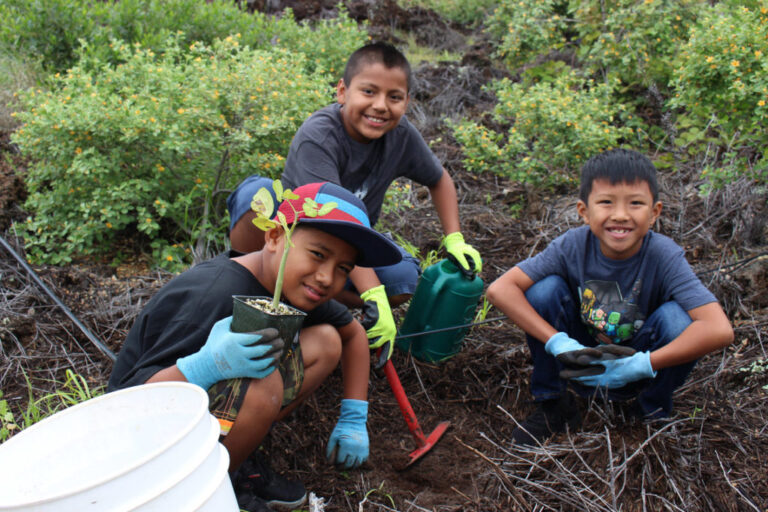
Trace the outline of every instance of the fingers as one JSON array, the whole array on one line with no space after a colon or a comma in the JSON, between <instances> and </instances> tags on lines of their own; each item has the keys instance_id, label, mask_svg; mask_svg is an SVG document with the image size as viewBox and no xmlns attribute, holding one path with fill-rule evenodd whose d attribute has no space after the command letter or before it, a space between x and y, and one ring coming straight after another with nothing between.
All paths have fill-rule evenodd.
<instances>
[{"instance_id":1,"label":"fingers","mask_svg":"<svg viewBox=\"0 0 768 512\"><path fill-rule=\"evenodd\" d=\"M560 379L573 379L580 381L579 377L588 377L601 374L605 372L605 367L599 364L590 366L578 368L567 368L559 372Z\"/></svg>"}]
</instances>

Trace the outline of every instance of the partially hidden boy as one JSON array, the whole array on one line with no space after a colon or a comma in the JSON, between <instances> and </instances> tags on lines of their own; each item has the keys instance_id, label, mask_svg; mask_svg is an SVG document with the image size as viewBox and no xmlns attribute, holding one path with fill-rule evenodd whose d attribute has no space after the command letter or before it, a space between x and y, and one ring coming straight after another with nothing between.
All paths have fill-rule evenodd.
<instances>
[{"instance_id":1,"label":"partially hidden boy","mask_svg":"<svg viewBox=\"0 0 768 512\"><path fill-rule=\"evenodd\" d=\"M428 188L444 232L443 244L449 257L466 273L481 272L482 262L479 252L465 241L460 229L457 196L453 180L405 114L409 102L412 78L410 64L400 51L387 43L371 43L358 49L349 57L343 76L337 84L337 102L316 112L302 124L292 140L281 181L290 188L317 181L327 181L338 184L362 199L369 211L372 225L376 224L388 188L395 179L403 176ZM369 268L358 267L350 274L350 282L338 299L347 306L364 308L364 323L373 349L388 344L390 356L396 329L391 307L405 302L414 293L420 273L419 261L401 248L403 259L398 265ZM230 238L233 249L245 243L259 243L246 208L256 190L268 183L268 179L250 176L227 198L231 221Z\"/></svg>"},{"instance_id":2,"label":"partially hidden boy","mask_svg":"<svg viewBox=\"0 0 768 512\"><path fill-rule=\"evenodd\" d=\"M683 384L698 359L731 343L734 335L730 322L713 294L703 285L687 263L683 250L672 239L650 230L661 213L655 167L647 157L630 149L613 149L592 157L583 165L577 211L585 225L565 232L538 254L516 265L489 286L487 299L525 332L533 363L530 389L538 408L512 432L515 444L535 445L568 428L575 429L581 425L581 414L568 385L582 396L600 395L611 400L620 400L631 416L647 420L668 417L673 409L673 392ZM594 352L596 346L600 355L587 360L586 371L565 371L569 356Z\"/></svg>"},{"instance_id":3,"label":"partially hidden boy","mask_svg":"<svg viewBox=\"0 0 768 512\"><path fill-rule=\"evenodd\" d=\"M116 361L109 383L110 390L146 383L172 380L193 382L209 392L211 412L220 420L222 441L230 456L230 473L240 506L248 512L298 508L306 499L306 490L301 483L274 473L258 449L273 423L283 418L314 391L341 361L344 388L339 419L327 445L326 456L346 468L357 467L368 458L367 403L370 356L365 330L346 307L334 300L356 265L371 266L395 264L402 258L397 245L371 228L364 204L350 192L332 183L312 183L293 190L300 198L283 201L279 208L289 224L297 223L287 260L281 300L307 313L297 341L280 339L275 328L251 333L232 333L233 295L272 296L286 242L285 232L279 225L265 233L263 249L245 254L233 250L193 267L171 280L147 303L130 331ZM301 206L308 198L320 205L336 203L332 211L309 218Z\"/></svg>"}]
</instances>

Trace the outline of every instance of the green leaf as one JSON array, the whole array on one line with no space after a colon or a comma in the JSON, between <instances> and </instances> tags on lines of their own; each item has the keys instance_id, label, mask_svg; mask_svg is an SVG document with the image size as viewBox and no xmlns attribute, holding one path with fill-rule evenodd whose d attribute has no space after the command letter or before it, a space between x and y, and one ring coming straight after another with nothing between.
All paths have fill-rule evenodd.
<instances>
[{"instance_id":1,"label":"green leaf","mask_svg":"<svg viewBox=\"0 0 768 512\"><path fill-rule=\"evenodd\" d=\"M319 216L323 216L326 215L336 208L338 204L334 202L330 202L326 203L319 209L318 214Z\"/></svg>"},{"instance_id":2,"label":"green leaf","mask_svg":"<svg viewBox=\"0 0 768 512\"><path fill-rule=\"evenodd\" d=\"M273 221L264 217L255 217L252 222L255 226L261 230L266 231L271 230L278 225Z\"/></svg>"},{"instance_id":3,"label":"green leaf","mask_svg":"<svg viewBox=\"0 0 768 512\"><path fill-rule=\"evenodd\" d=\"M268 218L274 210L274 201L269 191L265 188L262 188L257 191L252 200L251 204L251 208L255 213L261 217Z\"/></svg>"},{"instance_id":4,"label":"green leaf","mask_svg":"<svg viewBox=\"0 0 768 512\"><path fill-rule=\"evenodd\" d=\"M278 201L282 201L284 196L284 191L283 186L280 180L279 179L275 179L272 184L275 195Z\"/></svg>"},{"instance_id":5,"label":"green leaf","mask_svg":"<svg viewBox=\"0 0 768 512\"><path fill-rule=\"evenodd\" d=\"M294 193L289 189L285 189L283 193L283 200L296 200L300 198L301 197Z\"/></svg>"}]
</instances>

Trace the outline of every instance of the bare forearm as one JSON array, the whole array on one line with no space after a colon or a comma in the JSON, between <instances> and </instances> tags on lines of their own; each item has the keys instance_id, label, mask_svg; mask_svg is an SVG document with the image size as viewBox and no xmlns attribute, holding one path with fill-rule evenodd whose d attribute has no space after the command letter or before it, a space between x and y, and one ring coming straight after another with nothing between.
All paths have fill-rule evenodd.
<instances>
[{"instance_id":1,"label":"bare forearm","mask_svg":"<svg viewBox=\"0 0 768 512\"><path fill-rule=\"evenodd\" d=\"M533 283L520 269L514 267L491 284L487 291L487 299L503 313L517 326L531 336L544 343L558 331L538 314L525 297L525 292Z\"/></svg>"},{"instance_id":2,"label":"bare forearm","mask_svg":"<svg viewBox=\"0 0 768 512\"><path fill-rule=\"evenodd\" d=\"M181 381L186 382L187 380L183 373L180 371L176 365L172 366L159 371L147 380L146 383L160 382L173 381Z\"/></svg>"},{"instance_id":3,"label":"bare forearm","mask_svg":"<svg viewBox=\"0 0 768 512\"><path fill-rule=\"evenodd\" d=\"M690 311L692 322L675 340L651 353L651 366L656 370L686 363L697 359L711 352L719 350L727 346L733 341L734 335L731 325L721 307L715 302Z\"/></svg>"},{"instance_id":4,"label":"bare forearm","mask_svg":"<svg viewBox=\"0 0 768 512\"><path fill-rule=\"evenodd\" d=\"M343 381L344 398L348 399L367 400L368 385L370 370L370 351L366 334L364 328L355 320L353 323L340 329L342 336L342 356L341 360Z\"/></svg>"},{"instance_id":5,"label":"bare forearm","mask_svg":"<svg viewBox=\"0 0 768 512\"><path fill-rule=\"evenodd\" d=\"M453 181L447 171L443 170L443 174L440 180L434 186L429 188L431 197L439 218L442 227L445 234L448 234L460 231L460 227L456 189Z\"/></svg>"}]
</instances>

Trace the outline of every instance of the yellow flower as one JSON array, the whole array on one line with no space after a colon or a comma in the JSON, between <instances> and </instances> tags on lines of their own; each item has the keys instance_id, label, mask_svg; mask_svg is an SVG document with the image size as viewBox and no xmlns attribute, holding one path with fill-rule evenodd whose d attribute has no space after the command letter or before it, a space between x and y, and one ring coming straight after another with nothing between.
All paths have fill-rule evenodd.
<instances>
[{"instance_id":1,"label":"yellow flower","mask_svg":"<svg viewBox=\"0 0 768 512\"><path fill-rule=\"evenodd\" d=\"M731 65L734 67L739 67L740 63L738 60L733 60L732 62L731 60Z\"/></svg>"},{"instance_id":2,"label":"yellow flower","mask_svg":"<svg viewBox=\"0 0 768 512\"><path fill-rule=\"evenodd\" d=\"M82 148L78 147L75 149L75 153L79 155L80 154L82 153Z\"/></svg>"},{"instance_id":3,"label":"yellow flower","mask_svg":"<svg viewBox=\"0 0 768 512\"><path fill-rule=\"evenodd\" d=\"M151 223L152 221L152 219L151 218L147 218L145 219L147 223Z\"/></svg>"},{"instance_id":4,"label":"yellow flower","mask_svg":"<svg viewBox=\"0 0 768 512\"><path fill-rule=\"evenodd\" d=\"M198 178L196 178L195 181L195 183L199 184L202 183L202 179Z\"/></svg>"},{"instance_id":5,"label":"yellow flower","mask_svg":"<svg viewBox=\"0 0 768 512\"><path fill-rule=\"evenodd\" d=\"M111 229L113 227L111 223L110 222L106 222L106 227Z\"/></svg>"},{"instance_id":6,"label":"yellow flower","mask_svg":"<svg viewBox=\"0 0 768 512\"><path fill-rule=\"evenodd\" d=\"M709 63L711 63L714 59L715 58L711 56L707 56L706 58L706 62Z\"/></svg>"},{"instance_id":7,"label":"yellow flower","mask_svg":"<svg viewBox=\"0 0 768 512\"><path fill-rule=\"evenodd\" d=\"M178 115L179 113L180 115L185 113L185 109L181 108L180 107L177 111Z\"/></svg>"},{"instance_id":8,"label":"yellow flower","mask_svg":"<svg viewBox=\"0 0 768 512\"><path fill-rule=\"evenodd\" d=\"M766 100L761 100L757 102L759 106L764 106L766 102L764 101Z\"/></svg>"},{"instance_id":9,"label":"yellow flower","mask_svg":"<svg viewBox=\"0 0 768 512\"><path fill-rule=\"evenodd\" d=\"M170 255L169 254L166 258L167 261L173 261L173 257Z\"/></svg>"}]
</instances>

